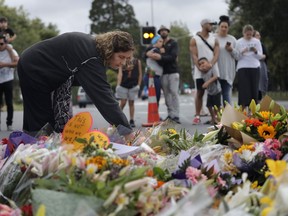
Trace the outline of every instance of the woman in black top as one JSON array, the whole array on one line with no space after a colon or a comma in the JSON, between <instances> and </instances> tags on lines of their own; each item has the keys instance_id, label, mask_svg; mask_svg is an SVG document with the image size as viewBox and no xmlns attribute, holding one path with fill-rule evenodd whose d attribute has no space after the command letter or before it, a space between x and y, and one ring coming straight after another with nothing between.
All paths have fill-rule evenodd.
<instances>
[{"instance_id":1,"label":"woman in black top","mask_svg":"<svg viewBox=\"0 0 288 216\"><path fill-rule=\"evenodd\" d=\"M71 87L74 81L82 86L87 94L105 119L111 124L116 125L120 134L125 135L130 134L132 130L125 115L119 107L118 103L115 98L106 77L106 66L116 69L125 64L132 57L134 49L133 39L129 33L120 31L114 31L94 36L78 32L66 33L38 43L25 50L21 56L18 65L18 71L24 104L24 117L23 130L31 134L35 134L38 131L47 123L53 126L56 132L62 132L65 124L71 117L69 114L69 106L71 98Z\"/></svg>"}]
</instances>

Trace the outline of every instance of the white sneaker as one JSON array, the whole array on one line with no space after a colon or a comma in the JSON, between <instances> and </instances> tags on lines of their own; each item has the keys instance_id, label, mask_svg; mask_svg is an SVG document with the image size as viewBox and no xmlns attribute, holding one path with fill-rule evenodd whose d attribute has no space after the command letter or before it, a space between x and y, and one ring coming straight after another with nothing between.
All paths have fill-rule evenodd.
<instances>
[{"instance_id":1,"label":"white sneaker","mask_svg":"<svg viewBox=\"0 0 288 216\"><path fill-rule=\"evenodd\" d=\"M13 131L13 129L12 125L7 125L7 131Z\"/></svg>"}]
</instances>

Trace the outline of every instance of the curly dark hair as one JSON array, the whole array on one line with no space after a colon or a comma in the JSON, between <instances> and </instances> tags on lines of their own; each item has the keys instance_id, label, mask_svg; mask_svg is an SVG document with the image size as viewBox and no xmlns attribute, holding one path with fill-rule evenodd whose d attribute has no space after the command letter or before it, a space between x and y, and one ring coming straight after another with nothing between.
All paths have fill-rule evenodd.
<instances>
[{"instance_id":1,"label":"curly dark hair","mask_svg":"<svg viewBox=\"0 0 288 216\"><path fill-rule=\"evenodd\" d=\"M127 32L116 30L117 31L113 31L97 35L96 36L96 46L98 50L99 50L104 62L104 65L107 65L107 63L111 58L113 54L113 53L122 52L133 51L135 50L134 43L132 36Z\"/></svg>"}]
</instances>

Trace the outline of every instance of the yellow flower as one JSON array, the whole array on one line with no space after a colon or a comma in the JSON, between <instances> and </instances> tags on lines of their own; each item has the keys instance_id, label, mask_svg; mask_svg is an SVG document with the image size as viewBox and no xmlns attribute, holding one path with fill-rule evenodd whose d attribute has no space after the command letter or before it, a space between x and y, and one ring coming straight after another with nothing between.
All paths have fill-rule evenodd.
<instances>
[{"instance_id":1,"label":"yellow flower","mask_svg":"<svg viewBox=\"0 0 288 216\"><path fill-rule=\"evenodd\" d=\"M267 207L263 209L261 213L261 216L268 216L271 211L273 208L271 207Z\"/></svg>"},{"instance_id":2,"label":"yellow flower","mask_svg":"<svg viewBox=\"0 0 288 216\"><path fill-rule=\"evenodd\" d=\"M246 127L246 131L249 132L251 132L251 128L250 127Z\"/></svg>"},{"instance_id":3,"label":"yellow flower","mask_svg":"<svg viewBox=\"0 0 288 216\"><path fill-rule=\"evenodd\" d=\"M92 157L86 160L86 165L93 164L97 165L98 169L102 169L107 163L106 159L101 156L94 156L96 157Z\"/></svg>"},{"instance_id":4,"label":"yellow flower","mask_svg":"<svg viewBox=\"0 0 288 216\"><path fill-rule=\"evenodd\" d=\"M276 161L271 159L267 159L266 162L266 163L268 167L269 171L265 172L265 176L268 177L270 175L275 176L273 177L278 177L282 175L286 168L286 161L282 160L278 160Z\"/></svg>"},{"instance_id":5,"label":"yellow flower","mask_svg":"<svg viewBox=\"0 0 288 216\"><path fill-rule=\"evenodd\" d=\"M45 216L46 214L46 206L43 204L41 204L37 210L36 215L37 216Z\"/></svg>"},{"instance_id":6,"label":"yellow flower","mask_svg":"<svg viewBox=\"0 0 288 216\"><path fill-rule=\"evenodd\" d=\"M251 188L253 189L257 189L258 187L258 181L257 180L255 181L251 184Z\"/></svg>"},{"instance_id":7,"label":"yellow flower","mask_svg":"<svg viewBox=\"0 0 288 216\"><path fill-rule=\"evenodd\" d=\"M239 122L233 122L232 124L232 128L237 130L241 130L243 128L243 124L242 124Z\"/></svg>"},{"instance_id":8,"label":"yellow flower","mask_svg":"<svg viewBox=\"0 0 288 216\"><path fill-rule=\"evenodd\" d=\"M233 154L231 153L233 152L227 151L224 153L224 160L227 164L231 163L233 158L232 157Z\"/></svg>"},{"instance_id":9,"label":"yellow flower","mask_svg":"<svg viewBox=\"0 0 288 216\"><path fill-rule=\"evenodd\" d=\"M113 163L120 166L125 166L129 165L129 161L127 160L126 160L119 158L114 158L112 159L112 163Z\"/></svg>"},{"instance_id":10,"label":"yellow flower","mask_svg":"<svg viewBox=\"0 0 288 216\"><path fill-rule=\"evenodd\" d=\"M269 214L273 208L273 204L274 204L272 199L267 196L265 196L261 198L260 201L261 204L266 206L263 210L262 209L261 216L265 216L269 215Z\"/></svg>"},{"instance_id":11,"label":"yellow flower","mask_svg":"<svg viewBox=\"0 0 288 216\"><path fill-rule=\"evenodd\" d=\"M273 113L269 111L261 111L258 113L260 113L263 118L263 119L268 120L269 120L269 118L274 116L274 113Z\"/></svg>"},{"instance_id":12,"label":"yellow flower","mask_svg":"<svg viewBox=\"0 0 288 216\"><path fill-rule=\"evenodd\" d=\"M241 153L245 150L254 151L255 150L254 145L255 144L244 144L237 150L234 151L240 153Z\"/></svg>"},{"instance_id":13,"label":"yellow flower","mask_svg":"<svg viewBox=\"0 0 288 216\"><path fill-rule=\"evenodd\" d=\"M257 129L259 136L265 139L274 138L276 134L275 128L271 125L272 126L268 126L268 124L262 124L262 125L257 128Z\"/></svg>"},{"instance_id":14,"label":"yellow flower","mask_svg":"<svg viewBox=\"0 0 288 216\"><path fill-rule=\"evenodd\" d=\"M177 131L175 129L171 128L167 129L167 130L170 135L177 134Z\"/></svg>"}]
</instances>

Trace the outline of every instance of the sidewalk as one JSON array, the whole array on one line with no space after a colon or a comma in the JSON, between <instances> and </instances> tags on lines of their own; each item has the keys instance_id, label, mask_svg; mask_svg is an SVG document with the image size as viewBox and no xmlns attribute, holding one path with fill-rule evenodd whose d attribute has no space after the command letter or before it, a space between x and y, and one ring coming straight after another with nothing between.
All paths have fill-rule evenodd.
<instances>
[{"instance_id":1,"label":"sidewalk","mask_svg":"<svg viewBox=\"0 0 288 216\"><path fill-rule=\"evenodd\" d=\"M181 124L177 126L181 128L185 128L192 136L197 130L197 133L206 133L210 125L203 124L205 122L211 118L209 116L201 117L202 124L196 125L192 125L193 117L195 113L194 100L193 96L191 94L187 95L180 95L180 118ZM90 105L85 108L80 109L77 105L73 105L73 113L75 114L81 112L87 111L91 113L93 120L93 128L104 128L109 126L109 125L97 110L94 105ZM137 99L135 102L135 119L136 129L142 129L141 125L147 121L148 100ZM22 130L23 116L23 111L14 111L13 124L14 131L17 130ZM1 124L0 139L9 137L11 131L7 131L6 120L7 113L4 110L1 114ZM159 114L161 118L165 119L167 115L167 111L164 99L161 97L159 109ZM288 100L286 101L276 101L278 104L283 105L288 110ZM128 105L124 109L124 113L129 117L129 112ZM236 97L232 97L233 104L238 101Z\"/></svg>"}]
</instances>

